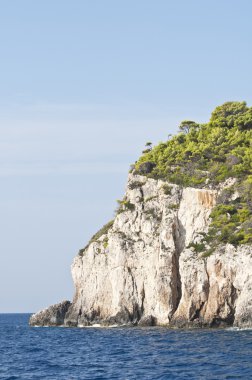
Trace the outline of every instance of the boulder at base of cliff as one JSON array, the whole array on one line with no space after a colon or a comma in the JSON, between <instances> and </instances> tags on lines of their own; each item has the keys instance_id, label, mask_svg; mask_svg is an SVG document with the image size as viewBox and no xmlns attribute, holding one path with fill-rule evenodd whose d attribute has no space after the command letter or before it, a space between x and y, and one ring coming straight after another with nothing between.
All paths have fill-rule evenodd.
<instances>
[{"instance_id":1,"label":"boulder at base of cliff","mask_svg":"<svg viewBox=\"0 0 252 380\"><path fill-rule=\"evenodd\" d=\"M30 319L29 324L32 326L59 326L64 324L64 322L65 316L72 302L68 301L63 301L63 302L51 306L32 315Z\"/></svg>"},{"instance_id":2,"label":"boulder at base of cliff","mask_svg":"<svg viewBox=\"0 0 252 380\"><path fill-rule=\"evenodd\" d=\"M138 326L141 327L155 326L156 324L156 317L155 319L152 315L149 315L142 317L138 323Z\"/></svg>"}]
</instances>

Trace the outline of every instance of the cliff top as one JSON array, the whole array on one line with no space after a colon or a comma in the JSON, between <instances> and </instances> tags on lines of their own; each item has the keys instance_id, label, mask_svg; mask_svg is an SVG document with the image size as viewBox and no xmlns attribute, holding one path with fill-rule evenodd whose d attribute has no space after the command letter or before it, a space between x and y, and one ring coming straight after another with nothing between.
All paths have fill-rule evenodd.
<instances>
[{"instance_id":1,"label":"cliff top","mask_svg":"<svg viewBox=\"0 0 252 380\"><path fill-rule=\"evenodd\" d=\"M147 143L142 155L136 163L135 167L135 171L139 173L155 179L163 179L169 182L179 184L186 186L201 187L207 183L212 184L217 184L230 177L235 177L241 179L247 179L252 183L252 107L248 108L245 102L227 102L214 110L208 123L202 124L187 120L182 122L179 127L179 133L174 136L152 148L150 142Z\"/></svg>"},{"instance_id":2,"label":"cliff top","mask_svg":"<svg viewBox=\"0 0 252 380\"><path fill-rule=\"evenodd\" d=\"M146 148L141 156L134 166L133 172L155 179L160 179L186 187L208 187L212 188L223 182L227 182L228 178L232 178L231 185L225 186L211 215L212 221L207 239L225 243L230 243L234 245L252 243L252 107L248 107L245 102L227 102L213 110L209 123L200 124L194 121L186 120L180 124L178 133L173 137L169 135L168 141L160 143L153 148L150 142L146 142Z\"/></svg>"}]
</instances>

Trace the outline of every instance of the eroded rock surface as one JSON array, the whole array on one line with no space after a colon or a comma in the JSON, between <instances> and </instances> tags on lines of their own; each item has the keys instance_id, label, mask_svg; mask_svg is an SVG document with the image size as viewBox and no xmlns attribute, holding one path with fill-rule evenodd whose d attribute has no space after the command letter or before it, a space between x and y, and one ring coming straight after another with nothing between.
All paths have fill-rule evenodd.
<instances>
[{"instance_id":1,"label":"eroded rock surface","mask_svg":"<svg viewBox=\"0 0 252 380\"><path fill-rule=\"evenodd\" d=\"M218 326L231 325L248 327L252 325L252 246L242 246L237 249L231 245L221 247L209 257L203 258L191 248L187 248L190 243L200 241L202 232L207 232L209 224L209 216L218 196L218 190L187 188L181 188L177 185L169 184L169 189L163 181L151 179L142 176L130 174L125 196L130 205L134 205L133 209L124 208L116 217L114 222L108 233L100 237L97 241L92 243L73 260L72 273L76 291L72 304L67 303L63 309L58 304L31 317L31 325L49 325L83 326L100 323L106 325L122 324L157 325L164 325L180 327L195 326ZM64 310L59 312L54 310Z\"/></svg>"},{"instance_id":2,"label":"eroded rock surface","mask_svg":"<svg viewBox=\"0 0 252 380\"><path fill-rule=\"evenodd\" d=\"M54 305L51 306L32 315L30 319L30 325L35 326L59 326L64 324L64 320L67 312L72 302L68 301L62 301L61 303Z\"/></svg>"}]
</instances>

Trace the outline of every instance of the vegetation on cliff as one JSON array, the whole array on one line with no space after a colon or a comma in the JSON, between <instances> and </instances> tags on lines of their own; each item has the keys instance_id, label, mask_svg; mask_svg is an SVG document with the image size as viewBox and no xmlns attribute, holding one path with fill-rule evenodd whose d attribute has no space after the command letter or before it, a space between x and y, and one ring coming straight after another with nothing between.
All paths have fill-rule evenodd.
<instances>
[{"instance_id":1,"label":"vegetation on cliff","mask_svg":"<svg viewBox=\"0 0 252 380\"><path fill-rule=\"evenodd\" d=\"M211 213L212 222L208 234L202 238L208 245L211 241L211 248L220 243L230 243L234 245L252 243L252 107L247 107L246 102L227 102L214 110L208 123L200 124L193 121L183 121L180 125L178 134L152 148L150 142L146 143L146 148L134 167L135 172L156 179L160 179L183 186L202 187L214 187L231 177L236 179L234 184L223 191L218 199L218 203Z\"/></svg>"},{"instance_id":2,"label":"vegetation on cliff","mask_svg":"<svg viewBox=\"0 0 252 380\"><path fill-rule=\"evenodd\" d=\"M112 220L107 223L99 230L92 236L87 245L83 248L79 250L79 255L82 256L88 246L92 243L97 242L102 236L107 234L110 229L112 228L114 221L115 220ZM105 238L103 242L103 245L105 249L107 245L107 239Z\"/></svg>"}]
</instances>

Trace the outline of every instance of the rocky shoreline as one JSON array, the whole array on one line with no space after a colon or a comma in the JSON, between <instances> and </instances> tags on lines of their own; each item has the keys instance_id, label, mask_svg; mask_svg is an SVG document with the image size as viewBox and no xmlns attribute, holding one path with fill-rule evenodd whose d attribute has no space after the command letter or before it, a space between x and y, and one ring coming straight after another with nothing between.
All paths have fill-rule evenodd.
<instances>
[{"instance_id":1,"label":"rocky shoreline","mask_svg":"<svg viewBox=\"0 0 252 380\"><path fill-rule=\"evenodd\" d=\"M72 265L72 274L76 290L73 302L65 301L34 314L30 319L30 326L52 326L81 327L99 324L106 326L114 325L147 326L157 325L180 328L237 326L238 327L252 327L252 247L248 245L236 247L230 244L220 246L208 257L197 252L189 243L200 242L202 234L207 232L210 221L209 216L219 194L229 183L215 189L182 188L176 185L138 175L130 174L124 199L115 219L106 231L78 254Z\"/></svg>"}]
</instances>

